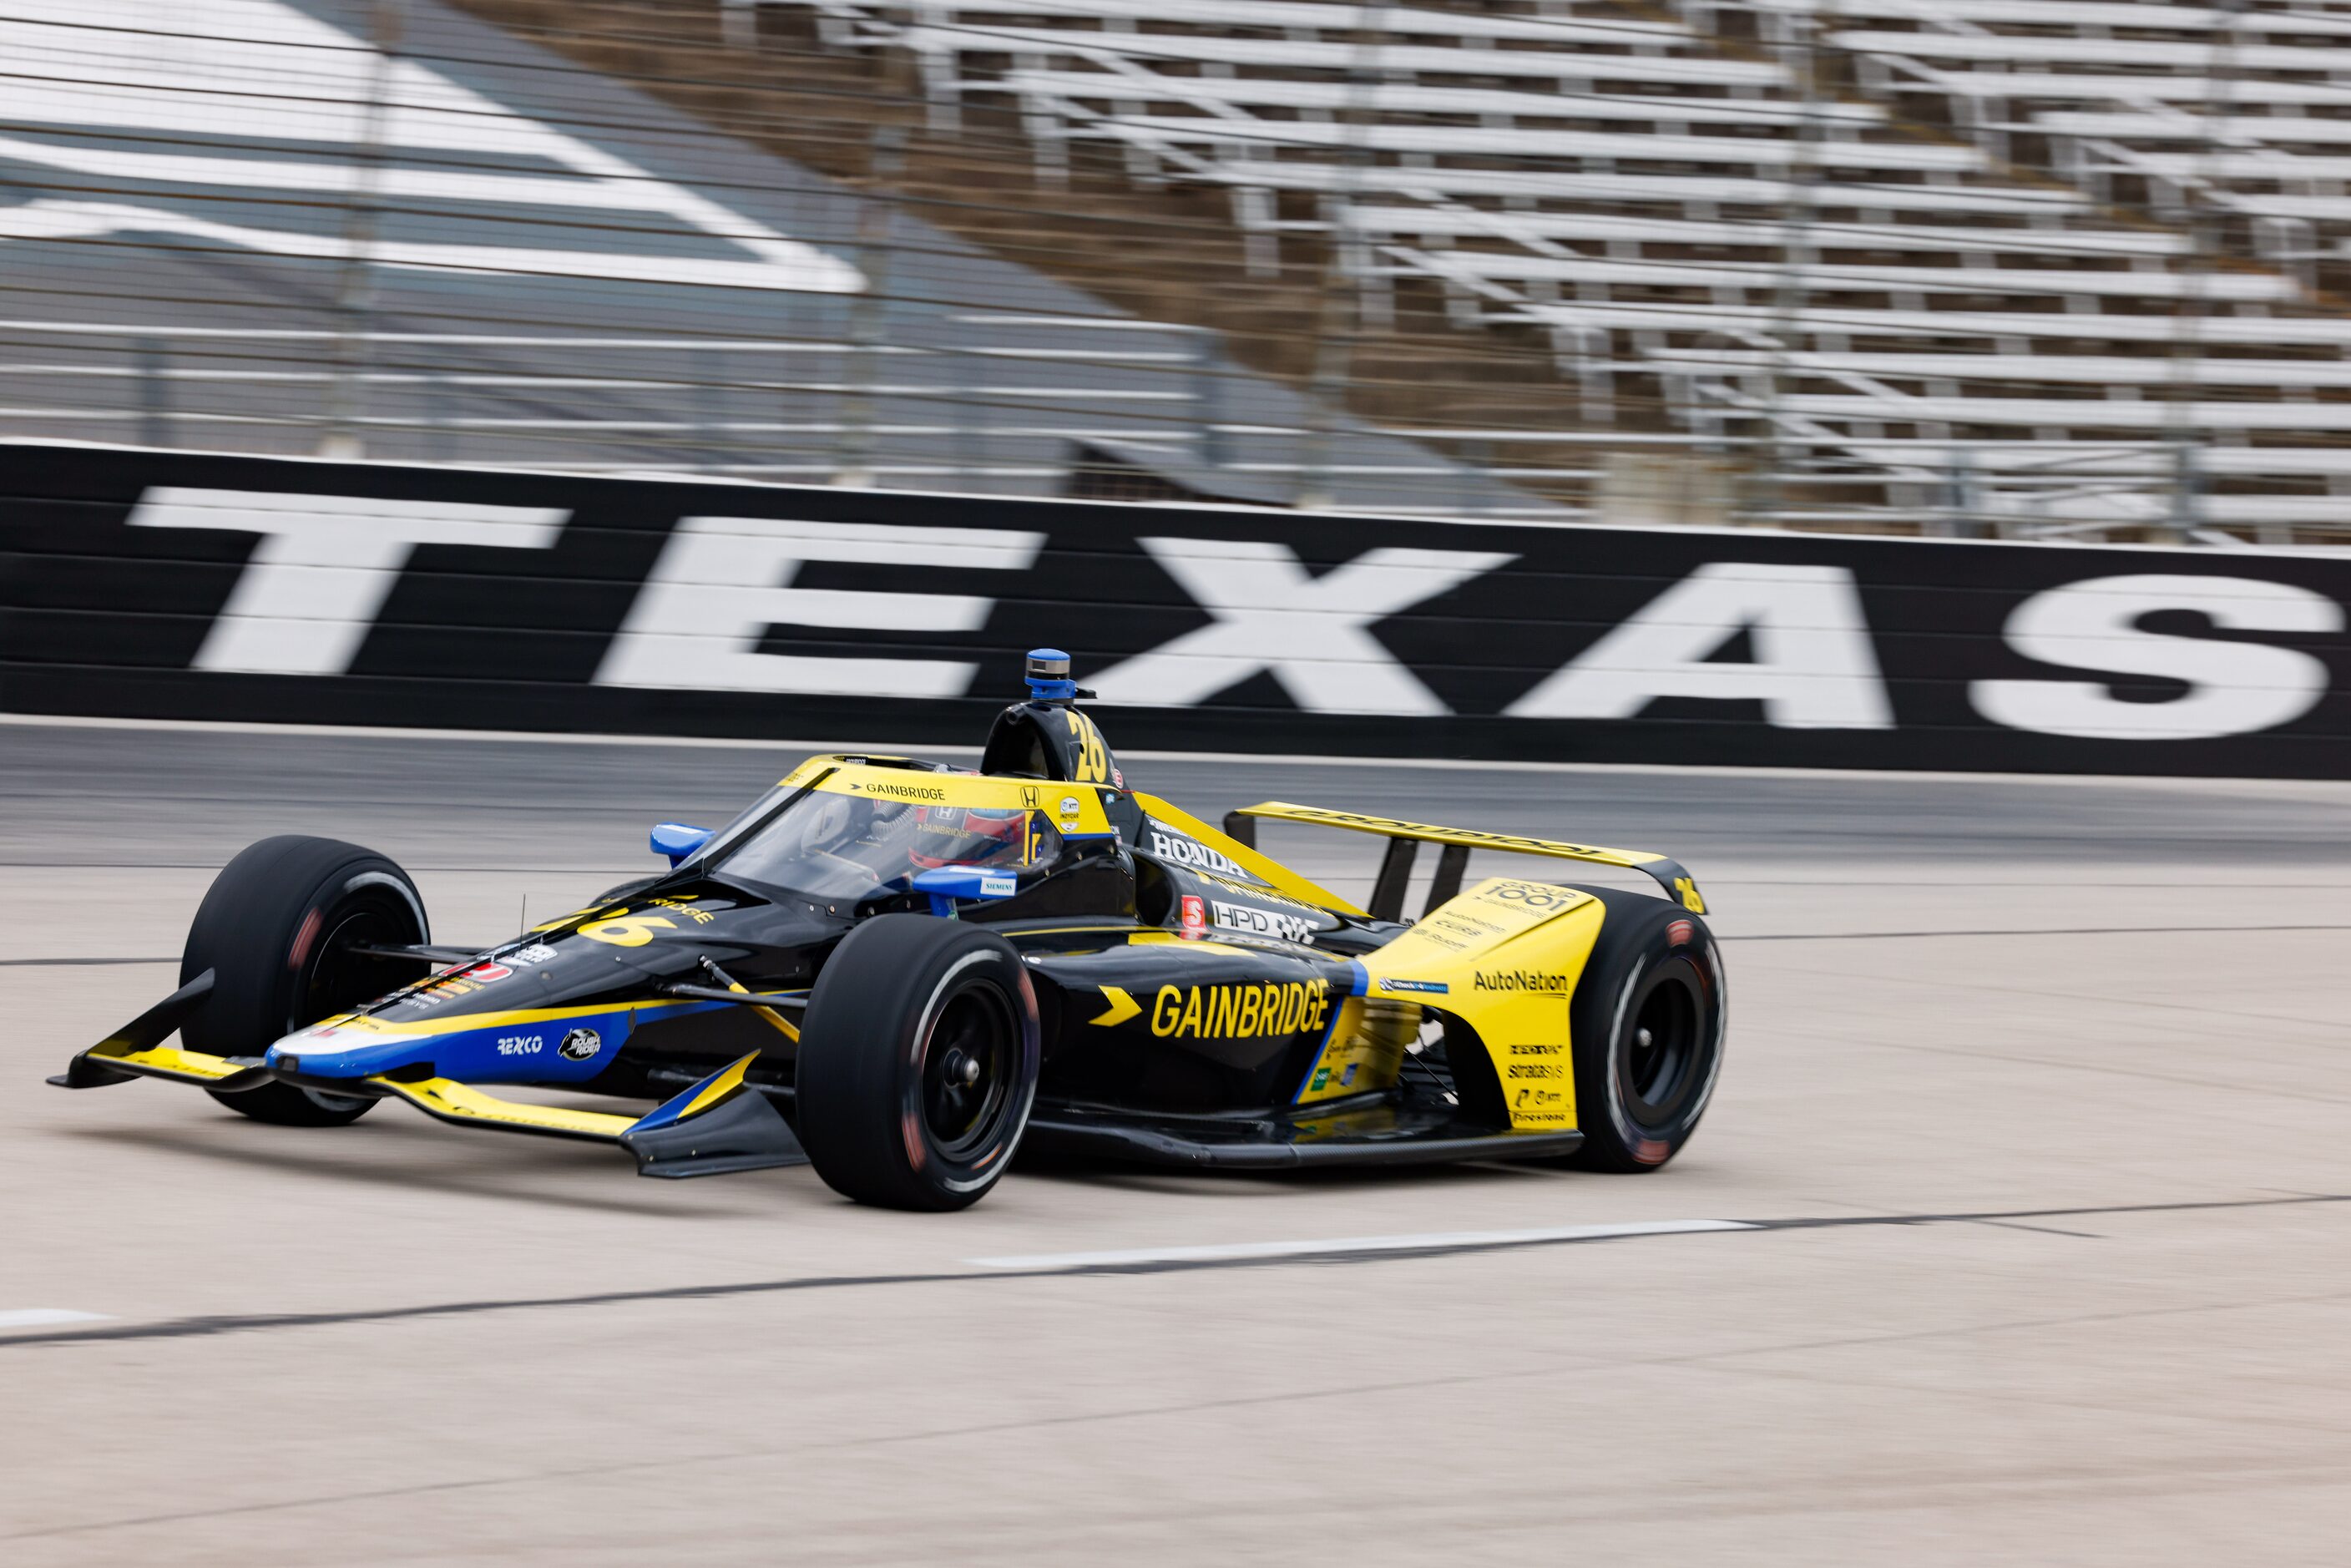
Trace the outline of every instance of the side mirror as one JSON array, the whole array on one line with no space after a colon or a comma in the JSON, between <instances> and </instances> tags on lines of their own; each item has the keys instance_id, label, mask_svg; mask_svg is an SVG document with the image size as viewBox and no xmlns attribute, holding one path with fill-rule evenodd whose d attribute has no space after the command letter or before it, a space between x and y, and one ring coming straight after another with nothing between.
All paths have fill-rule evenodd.
<instances>
[{"instance_id":1,"label":"side mirror","mask_svg":"<svg viewBox=\"0 0 2351 1568\"><path fill-rule=\"evenodd\" d=\"M928 896L932 915L952 918L955 899L997 900L1012 896L1017 891L1017 879L1011 872L970 865L952 864L922 871L912 879L912 888Z\"/></svg>"},{"instance_id":2,"label":"side mirror","mask_svg":"<svg viewBox=\"0 0 2351 1568\"><path fill-rule=\"evenodd\" d=\"M650 835L651 848L656 852L664 855L673 868L702 848L714 835L714 830L682 823L665 822L655 825Z\"/></svg>"}]
</instances>

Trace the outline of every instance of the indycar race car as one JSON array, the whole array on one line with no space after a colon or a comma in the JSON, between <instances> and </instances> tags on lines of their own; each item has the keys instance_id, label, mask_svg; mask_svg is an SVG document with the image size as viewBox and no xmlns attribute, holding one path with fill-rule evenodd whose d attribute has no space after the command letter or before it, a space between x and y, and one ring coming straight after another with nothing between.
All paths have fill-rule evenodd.
<instances>
[{"instance_id":1,"label":"indycar race car","mask_svg":"<svg viewBox=\"0 0 2351 1568\"><path fill-rule=\"evenodd\" d=\"M671 869L480 952L434 946L414 883L389 859L347 842L287 835L254 843L221 871L193 920L177 990L49 1080L79 1090L149 1076L193 1084L263 1123L340 1126L394 1099L451 1124L619 1144L647 1176L686 1176L804 1163L849 1197L904 1209L956 1209L982 1197L1026 1145L1202 1168L1562 1157L1605 1171L1656 1169L1687 1142L1708 1103L1721 1063L1727 1016L1722 962L1690 875L1667 857L1267 802L1228 815L1222 831L1129 785L1055 649L1029 655L1029 696L997 717L977 771L892 756L810 758L723 830L662 824L651 838ZM1252 847L1259 820L1350 829L1390 841L1366 909L1278 864ZM1496 875L1462 887L1472 849L1631 868L1655 878L1667 897ZM584 1091L659 1103L614 1114L494 1096L486 1084ZM1417 845L1441 846L1423 915L1408 922L1402 908Z\"/></svg>"}]
</instances>

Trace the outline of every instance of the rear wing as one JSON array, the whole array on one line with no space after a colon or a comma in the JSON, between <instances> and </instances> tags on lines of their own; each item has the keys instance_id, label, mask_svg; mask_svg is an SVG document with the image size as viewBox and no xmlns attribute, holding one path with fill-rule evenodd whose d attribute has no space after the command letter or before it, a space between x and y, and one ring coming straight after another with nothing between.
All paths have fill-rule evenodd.
<instances>
[{"instance_id":1,"label":"rear wing","mask_svg":"<svg viewBox=\"0 0 2351 1568\"><path fill-rule=\"evenodd\" d=\"M1394 820L1281 802L1266 802L1227 814L1226 835L1254 848L1254 819L1283 821L1376 834L1389 840L1368 909L1375 918L1401 919L1405 895L1419 842L1443 845L1426 905L1429 911L1458 894L1471 849L1564 859L1640 871L1658 882L1668 898L1694 913L1706 914L1706 905L1693 878L1677 862L1658 854Z\"/></svg>"}]
</instances>

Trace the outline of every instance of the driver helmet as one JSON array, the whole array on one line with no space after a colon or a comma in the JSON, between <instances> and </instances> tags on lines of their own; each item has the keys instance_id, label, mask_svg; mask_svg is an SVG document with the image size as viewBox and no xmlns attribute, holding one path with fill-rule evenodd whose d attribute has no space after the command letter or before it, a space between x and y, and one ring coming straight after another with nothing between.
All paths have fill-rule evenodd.
<instances>
[{"instance_id":1,"label":"driver helmet","mask_svg":"<svg viewBox=\"0 0 2351 1568\"><path fill-rule=\"evenodd\" d=\"M1005 865L1019 862L1023 846L1026 810L926 806L916 809L917 843L908 855L912 863L928 869L948 864ZM924 852L930 845L959 852L940 855Z\"/></svg>"}]
</instances>

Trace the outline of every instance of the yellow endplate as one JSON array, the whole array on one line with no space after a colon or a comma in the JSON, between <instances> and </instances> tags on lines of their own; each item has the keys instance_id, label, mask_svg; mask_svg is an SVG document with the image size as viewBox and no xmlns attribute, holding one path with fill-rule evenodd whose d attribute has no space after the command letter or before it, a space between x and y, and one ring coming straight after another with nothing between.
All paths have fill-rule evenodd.
<instances>
[{"instance_id":1,"label":"yellow endplate","mask_svg":"<svg viewBox=\"0 0 2351 1568\"><path fill-rule=\"evenodd\" d=\"M1442 844L1569 859L1623 867L1635 867L1662 862L1668 857L1653 852L1622 850L1382 818L1281 802L1267 802L1241 810L1241 815L1330 827Z\"/></svg>"}]
</instances>

